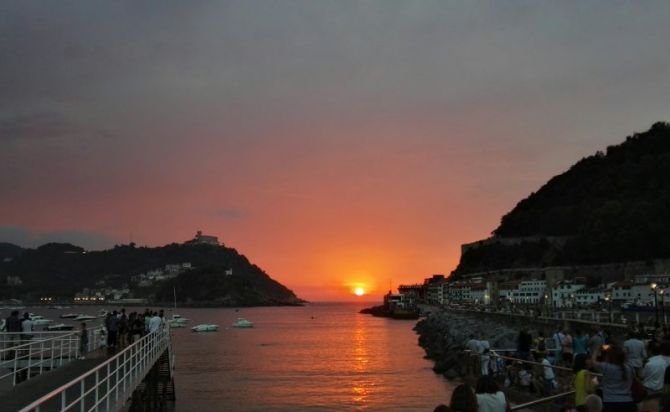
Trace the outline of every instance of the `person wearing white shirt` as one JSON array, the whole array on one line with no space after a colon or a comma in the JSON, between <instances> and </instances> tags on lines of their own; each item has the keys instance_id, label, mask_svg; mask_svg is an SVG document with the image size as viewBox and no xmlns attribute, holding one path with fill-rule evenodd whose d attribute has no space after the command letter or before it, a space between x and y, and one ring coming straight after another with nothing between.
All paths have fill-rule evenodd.
<instances>
[{"instance_id":1,"label":"person wearing white shirt","mask_svg":"<svg viewBox=\"0 0 670 412\"><path fill-rule=\"evenodd\" d=\"M662 391L664 386L665 369L670 365L670 342L663 342L660 347L660 354L650 357L647 362L642 371L643 386L651 393Z\"/></svg>"},{"instance_id":2,"label":"person wearing white shirt","mask_svg":"<svg viewBox=\"0 0 670 412\"><path fill-rule=\"evenodd\" d=\"M149 321L149 333L155 332L155 331L159 330L160 326L161 326L162 320L158 315L158 313L154 312L154 313L150 320Z\"/></svg>"},{"instance_id":3,"label":"person wearing white shirt","mask_svg":"<svg viewBox=\"0 0 670 412\"><path fill-rule=\"evenodd\" d=\"M545 356L542 360L542 364L544 365L543 369L544 387L544 394L547 395L552 391L554 385L555 373L550 362Z\"/></svg>"},{"instance_id":4,"label":"person wearing white shirt","mask_svg":"<svg viewBox=\"0 0 670 412\"><path fill-rule=\"evenodd\" d=\"M33 323L28 313L24 313L24 318L21 322L21 332L22 330L21 337L22 341L27 341L31 339L32 339Z\"/></svg>"},{"instance_id":5,"label":"person wearing white shirt","mask_svg":"<svg viewBox=\"0 0 670 412\"><path fill-rule=\"evenodd\" d=\"M645 350L644 343L640 340L638 338L636 333L630 333L628 339L624 342L623 346L626 353L626 364L632 367L637 371L642 368L643 362L647 355Z\"/></svg>"},{"instance_id":6,"label":"person wearing white shirt","mask_svg":"<svg viewBox=\"0 0 670 412\"><path fill-rule=\"evenodd\" d=\"M478 407L478 412L505 412L507 408L507 402L504 393L499 390L497 385L492 377L487 375L488 376L481 376L477 382L476 395Z\"/></svg>"}]
</instances>

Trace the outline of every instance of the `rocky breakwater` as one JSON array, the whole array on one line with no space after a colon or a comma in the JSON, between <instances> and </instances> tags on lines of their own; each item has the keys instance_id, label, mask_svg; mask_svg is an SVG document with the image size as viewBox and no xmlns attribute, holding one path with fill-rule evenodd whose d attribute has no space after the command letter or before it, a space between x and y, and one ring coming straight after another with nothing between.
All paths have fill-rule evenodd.
<instances>
[{"instance_id":1,"label":"rocky breakwater","mask_svg":"<svg viewBox=\"0 0 670 412\"><path fill-rule=\"evenodd\" d=\"M426 352L426 358L432 359L435 363L433 370L437 373L442 373L448 380L466 376L468 356L464 356L463 352L466 348L466 344L470 339L488 340L491 349L508 349L516 347L516 339L519 331L509 326L501 324L499 320L488 319L472 314L468 314L438 311L418 322L414 329L419 335L419 345L423 347Z\"/></svg>"}]
</instances>

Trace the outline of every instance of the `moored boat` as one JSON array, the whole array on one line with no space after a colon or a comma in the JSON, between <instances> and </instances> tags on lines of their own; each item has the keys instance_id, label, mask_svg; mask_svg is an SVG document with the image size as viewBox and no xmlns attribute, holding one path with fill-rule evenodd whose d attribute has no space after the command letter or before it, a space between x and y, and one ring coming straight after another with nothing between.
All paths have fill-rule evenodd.
<instances>
[{"instance_id":1,"label":"moored boat","mask_svg":"<svg viewBox=\"0 0 670 412\"><path fill-rule=\"evenodd\" d=\"M61 314L59 318L68 319L72 318L72 319L76 318L81 315L77 313L68 313L66 314Z\"/></svg>"},{"instance_id":2,"label":"moored boat","mask_svg":"<svg viewBox=\"0 0 670 412\"><path fill-rule=\"evenodd\" d=\"M193 327L192 326L192 331L195 332L211 332L218 331L218 325L212 324L200 324Z\"/></svg>"},{"instance_id":3,"label":"moored boat","mask_svg":"<svg viewBox=\"0 0 670 412\"><path fill-rule=\"evenodd\" d=\"M232 327L239 328L252 328L254 323L244 318L239 317L234 323L233 321Z\"/></svg>"},{"instance_id":4,"label":"moored boat","mask_svg":"<svg viewBox=\"0 0 670 412\"><path fill-rule=\"evenodd\" d=\"M83 315L79 315L75 318L73 319L76 321L83 321L96 319L98 318L97 316L87 315L81 314Z\"/></svg>"}]
</instances>

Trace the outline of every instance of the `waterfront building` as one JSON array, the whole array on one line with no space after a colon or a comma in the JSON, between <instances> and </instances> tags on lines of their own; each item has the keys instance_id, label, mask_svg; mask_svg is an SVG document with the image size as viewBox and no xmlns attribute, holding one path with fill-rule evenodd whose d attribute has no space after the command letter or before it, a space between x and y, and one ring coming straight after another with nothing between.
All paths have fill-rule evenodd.
<instances>
[{"instance_id":1,"label":"waterfront building","mask_svg":"<svg viewBox=\"0 0 670 412\"><path fill-rule=\"evenodd\" d=\"M576 292L586 287L584 284L573 281L560 281L555 284L551 292L552 307L556 308L575 307L573 306L578 305Z\"/></svg>"},{"instance_id":2,"label":"waterfront building","mask_svg":"<svg viewBox=\"0 0 670 412\"><path fill-rule=\"evenodd\" d=\"M446 282L445 276L441 274L437 274L429 278L425 279L424 283L425 293L425 298L428 304L436 304L440 305L445 303L444 298L443 290L443 286Z\"/></svg>"},{"instance_id":3,"label":"waterfront building","mask_svg":"<svg viewBox=\"0 0 670 412\"><path fill-rule=\"evenodd\" d=\"M411 305L415 305L420 302L424 300L424 289L422 284L415 284L411 285L398 285L398 291Z\"/></svg>"},{"instance_id":4,"label":"waterfront building","mask_svg":"<svg viewBox=\"0 0 670 412\"><path fill-rule=\"evenodd\" d=\"M581 307L587 307L597 303L605 301L605 297L607 294L607 289L602 285L597 287L587 288L585 287L574 292L576 306Z\"/></svg>"},{"instance_id":5,"label":"waterfront building","mask_svg":"<svg viewBox=\"0 0 670 412\"><path fill-rule=\"evenodd\" d=\"M511 291L511 300L513 303L530 304L535 304L540 303L543 301L546 288L546 280L526 280L519 283L518 289Z\"/></svg>"}]
</instances>

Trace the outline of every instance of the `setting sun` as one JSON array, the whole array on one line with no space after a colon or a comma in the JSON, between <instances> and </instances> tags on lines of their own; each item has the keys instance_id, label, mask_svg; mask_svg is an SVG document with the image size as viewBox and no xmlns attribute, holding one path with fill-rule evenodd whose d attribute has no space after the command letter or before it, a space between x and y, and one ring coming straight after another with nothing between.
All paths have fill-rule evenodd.
<instances>
[{"instance_id":1,"label":"setting sun","mask_svg":"<svg viewBox=\"0 0 670 412\"><path fill-rule=\"evenodd\" d=\"M365 294L365 290L363 288L359 287L358 287L354 289L354 294L358 296L361 296Z\"/></svg>"}]
</instances>

